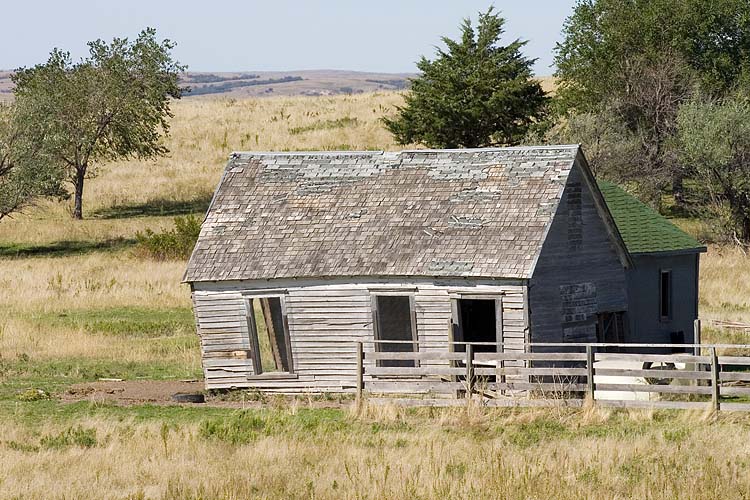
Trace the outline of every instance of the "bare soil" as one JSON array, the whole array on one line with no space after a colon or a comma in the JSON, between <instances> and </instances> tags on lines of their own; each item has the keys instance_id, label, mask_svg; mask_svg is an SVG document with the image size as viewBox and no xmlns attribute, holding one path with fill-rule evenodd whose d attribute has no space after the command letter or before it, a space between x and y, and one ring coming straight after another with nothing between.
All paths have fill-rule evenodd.
<instances>
[{"instance_id":1,"label":"bare soil","mask_svg":"<svg viewBox=\"0 0 750 500\"><path fill-rule=\"evenodd\" d=\"M351 401L345 398L341 399L311 398L288 396L269 396L260 400L250 397L244 398L240 391L234 393L230 392L223 395L207 393L204 389L204 381L123 380L125 381L101 381L77 384L71 386L59 396L60 401L72 403L81 401L98 402L107 402L125 406L144 404L194 406L205 406L229 408L259 408L267 406L291 404L293 399L307 407L322 408L340 408L350 405ZM173 401L172 396L178 393L205 393L206 399L205 403L184 403Z\"/></svg>"},{"instance_id":2,"label":"bare soil","mask_svg":"<svg viewBox=\"0 0 750 500\"><path fill-rule=\"evenodd\" d=\"M179 404L171 399L172 395L179 393L193 393L202 392L204 388L203 381L166 381L144 380L129 380L127 381L102 381L78 384L73 385L62 394L61 399L68 402L83 401L100 401L113 402L124 405L150 403L159 404Z\"/></svg>"}]
</instances>

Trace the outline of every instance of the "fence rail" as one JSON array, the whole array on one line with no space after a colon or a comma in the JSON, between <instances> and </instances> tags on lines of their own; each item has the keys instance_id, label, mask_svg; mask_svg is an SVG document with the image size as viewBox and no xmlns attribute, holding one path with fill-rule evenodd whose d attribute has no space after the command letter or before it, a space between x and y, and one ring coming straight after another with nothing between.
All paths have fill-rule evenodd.
<instances>
[{"instance_id":1,"label":"fence rail","mask_svg":"<svg viewBox=\"0 0 750 500\"><path fill-rule=\"evenodd\" d=\"M453 343L450 348L419 344L414 352L394 351L385 346L400 344L394 341L357 342L356 392L359 400L366 398L375 403L389 403L412 406L457 406L472 401L488 407L527 406L580 406L587 400L594 404L610 407L667 408L750 411L750 345L710 344L544 344L536 343L524 344L523 351L504 351L500 343Z\"/></svg>"}]
</instances>

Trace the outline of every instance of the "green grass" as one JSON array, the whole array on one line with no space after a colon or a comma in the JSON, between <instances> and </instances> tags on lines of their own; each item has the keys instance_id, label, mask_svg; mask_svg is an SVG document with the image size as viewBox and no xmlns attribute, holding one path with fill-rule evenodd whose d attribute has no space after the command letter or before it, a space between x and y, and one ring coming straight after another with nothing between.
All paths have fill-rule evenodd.
<instances>
[{"instance_id":1,"label":"green grass","mask_svg":"<svg viewBox=\"0 0 750 500\"><path fill-rule=\"evenodd\" d=\"M102 208L95 210L90 214L91 218L100 219L123 219L139 217L174 216L194 214L202 216L207 210L213 194L207 192L188 200L159 199L153 200L143 203L137 203L123 204Z\"/></svg>"},{"instance_id":2,"label":"green grass","mask_svg":"<svg viewBox=\"0 0 750 500\"><path fill-rule=\"evenodd\" d=\"M193 313L189 307L175 308L117 307L119 308L106 308L71 310L64 312L48 312L31 314L28 319L38 325L50 328L57 328L62 327L82 330L94 334L117 335L131 337L162 337L195 334L195 321Z\"/></svg>"},{"instance_id":3,"label":"green grass","mask_svg":"<svg viewBox=\"0 0 750 500\"><path fill-rule=\"evenodd\" d=\"M653 435L654 439L672 443L688 442L692 433L691 425L679 419L680 411L657 411L647 425L634 420L625 412L614 411L606 421L584 423L577 415L581 410L570 410L560 418L538 413L528 419L511 417L523 415L525 411L492 411L483 423L471 423L457 420L441 423L435 418L443 410L412 409L396 420L372 422L365 418L354 418L346 408L300 408L292 412L286 407L239 410L206 406L164 406L147 404L120 406L113 403L91 402L62 403L53 399L19 403L0 400L0 418L40 429L50 424L73 425L85 418L102 418L120 422L155 422L169 425L198 424L198 438L234 446L250 444L264 437L275 436L290 437L307 442L323 442L332 439L369 448L409 446L410 440L422 431L428 423L453 439L469 438L478 442L501 439L514 449L545 448L552 442L573 442L587 438L626 440L640 436ZM55 437L63 441L69 438Z\"/></svg>"},{"instance_id":4,"label":"green grass","mask_svg":"<svg viewBox=\"0 0 750 500\"><path fill-rule=\"evenodd\" d=\"M331 120L317 121L309 125L290 128L288 132L292 135L299 135L310 131L321 130L340 129L338 128L356 127L358 124L358 118L346 116L341 118Z\"/></svg>"},{"instance_id":5,"label":"green grass","mask_svg":"<svg viewBox=\"0 0 750 500\"><path fill-rule=\"evenodd\" d=\"M328 436L337 433L349 433L355 430L361 432L365 425L346 418L344 410L332 409L303 409L298 411L293 415L282 411L271 409L238 411L218 418L206 419L201 423L199 434L202 438L221 441L234 445L246 444L256 441L259 437L277 435L298 435L310 439Z\"/></svg>"},{"instance_id":6,"label":"green grass","mask_svg":"<svg viewBox=\"0 0 750 500\"><path fill-rule=\"evenodd\" d=\"M136 243L136 240L131 238L114 238L99 241L89 240L66 240L53 242L44 244L10 243L0 244L0 258L54 257L61 257L86 254L96 252L114 252L133 247Z\"/></svg>"},{"instance_id":7,"label":"green grass","mask_svg":"<svg viewBox=\"0 0 750 500\"><path fill-rule=\"evenodd\" d=\"M73 384L95 381L101 378L121 378L127 380L141 379L160 380L190 379L199 378L201 373L175 363L146 362L126 362L104 359L58 359L46 361L31 361L23 355L20 359L10 360L0 358L0 403L9 402L16 403L25 398L21 396L31 389L40 390L50 394L60 393Z\"/></svg>"}]
</instances>

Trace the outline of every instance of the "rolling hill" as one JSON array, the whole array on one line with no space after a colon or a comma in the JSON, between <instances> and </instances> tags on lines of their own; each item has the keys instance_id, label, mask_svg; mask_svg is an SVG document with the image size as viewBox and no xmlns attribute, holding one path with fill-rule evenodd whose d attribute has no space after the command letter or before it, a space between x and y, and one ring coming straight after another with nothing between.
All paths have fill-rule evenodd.
<instances>
[{"instance_id":1,"label":"rolling hill","mask_svg":"<svg viewBox=\"0 0 750 500\"><path fill-rule=\"evenodd\" d=\"M306 70L302 71L262 72L249 71L245 72L186 72L181 81L192 90L186 97L222 96L234 98L276 96L318 96L355 94L378 91L392 91L407 88L409 84L408 79L415 75L406 73L381 73L338 70ZM10 79L11 71L0 71L0 101L12 98L12 83ZM539 77L546 91L554 91L554 79L550 77Z\"/></svg>"},{"instance_id":2,"label":"rolling hill","mask_svg":"<svg viewBox=\"0 0 750 500\"><path fill-rule=\"evenodd\" d=\"M361 72L338 70L305 70L303 71L265 72L248 71L244 72L188 72L183 75L182 82L192 90L186 97L218 96L228 96L234 98L268 96L295 96L299 95L316 96L354 94L385 90L399 90L407 87L410 74ZM12 72L0 70L0 100L9 100L12 95L12 83L10 79Z\"/></svg>"}]
</instances>

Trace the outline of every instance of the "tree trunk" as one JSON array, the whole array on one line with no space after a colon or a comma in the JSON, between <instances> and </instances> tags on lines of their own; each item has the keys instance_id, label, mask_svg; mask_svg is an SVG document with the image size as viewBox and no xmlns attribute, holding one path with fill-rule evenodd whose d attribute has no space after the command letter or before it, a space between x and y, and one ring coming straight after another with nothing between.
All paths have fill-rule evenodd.
<instances>
[{"instance_id":1,"label":"tree trunk","mask_svg":"<svg viewBox=\"0 0 750 500\"><path fill-rule=\"evenodd\" d=\"M741 224L741 236L740 236L742 244L746 244L750 243L750 219L747 215L742 215Z\"/></svg>"},{"instance_id":2,"label":"tree trunk","mask_svg":"<svg viewBox=\"0 0 750 500\"><path fill-rule=\"evenodd\" d=\"M675 204L678 209L682 210L685 204L684 187L684 178L681 172L677 172L673 174L672 181L672 192Z\"/></svg>"},{"instance_id":3,"label":"tree trunk","mask_svg":"<svg viewBox=\"0 0 750 500\"><path fill-rule=\"evenodd\" d=\"M86 171L86 167L87 166L84 165L76 167L75 182L74 181L75 189L75 202L73 217L77 220L82 220L83 216L82 209L82 201L84 186L84 182Z\"/></svg>"}]
</instances>

